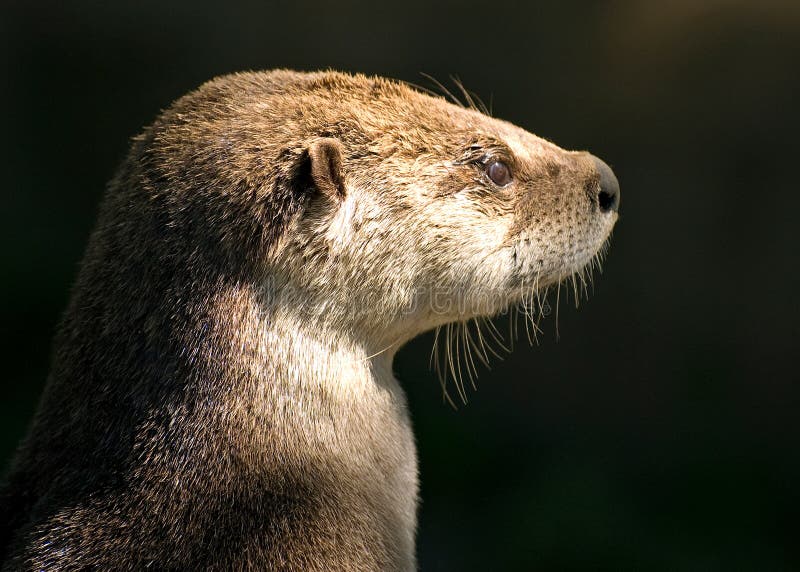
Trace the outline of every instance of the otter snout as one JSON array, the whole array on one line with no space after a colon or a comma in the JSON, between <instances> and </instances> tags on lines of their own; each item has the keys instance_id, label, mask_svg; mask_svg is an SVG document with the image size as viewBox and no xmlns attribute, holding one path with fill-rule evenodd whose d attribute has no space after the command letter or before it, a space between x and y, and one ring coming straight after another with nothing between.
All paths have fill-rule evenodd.
<instances>
[{"instance_id":1,"label":"otter snout","mask_svg":"<svg viewBox=\"0 0 800 572\"><path fill-rule=\"evenodd\" d=\"M597 192L597 203L601 212L617 212L620 200L620 192L618 180L610 167L603 161L595 156L591 155L591 159L594 161L596 169L599 175L599 188Z\"/></svg>"}]
</instances>

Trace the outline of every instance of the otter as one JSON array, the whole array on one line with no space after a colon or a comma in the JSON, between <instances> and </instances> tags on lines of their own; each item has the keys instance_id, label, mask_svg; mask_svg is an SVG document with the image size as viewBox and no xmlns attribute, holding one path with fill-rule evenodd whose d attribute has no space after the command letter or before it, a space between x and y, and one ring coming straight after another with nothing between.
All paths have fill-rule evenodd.
<instances>
[{"instance_id":1,"label":"otter","mask_svg":"<svg viewBox=\"0 0 800 572\"><path fill-rule=\"evenodd\" d=\"M582 270L598 257L617 219L620 187L608 165L586 152L570 152L509 123L397 81L331 72L303 73L283 70L230 75L212 80L175 102L132 142L130 152L109 185L57 335L46 389L30 430L19 449L0 497L2 570L157 569L360 571L414 570L418 482L415 443L404 393L391 371L394 353L404 342L435 327L498 313Z\"/></svg>"}]
</instances>

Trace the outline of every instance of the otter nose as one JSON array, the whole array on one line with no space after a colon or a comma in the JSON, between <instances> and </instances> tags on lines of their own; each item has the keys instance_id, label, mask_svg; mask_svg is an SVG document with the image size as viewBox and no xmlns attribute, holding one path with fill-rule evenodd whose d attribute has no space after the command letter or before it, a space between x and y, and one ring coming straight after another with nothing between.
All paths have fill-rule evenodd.
<instances>
[{"instance_id":1,"label":"otter nose","mask_svg":"<svg viewBox=\"0 0 800 572\"><path fill-rule=\"evenodd\" d=\"M600 177L600 188L598 194L598 204L601 212L617 212L620 200L620 191L618 181L611 168L602 160L592 155L597 170Z\"/></svg>"}]
</instances>

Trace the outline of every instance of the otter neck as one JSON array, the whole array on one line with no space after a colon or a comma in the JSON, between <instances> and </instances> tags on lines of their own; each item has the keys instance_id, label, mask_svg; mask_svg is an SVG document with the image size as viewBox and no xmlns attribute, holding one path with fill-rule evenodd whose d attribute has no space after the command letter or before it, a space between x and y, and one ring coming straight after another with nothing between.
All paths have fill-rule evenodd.
<instances>
[{"instance_id":1,"label":"otter neck","mask_svg":"<svg viewBox=\"0 0 800 572\"><path fill-rule=\"evenodd\" d=\"M250 475L269 474L268 483L290 483L291 489L314 490L313 494L341 517L357 521L367 515L373 522L368 528L358 525L359 534L379 534L380 540L363 541L366 546L382 545L390 561L405 562L401 569L411 568L416 522L417 470L415 446L405 396L390 368L395 348L374 347L355 336L300 314L292 305L274 301L268 306L250 289L235 288L211 301L213 327L204 336L227 349L225 357L210 354L205 367L226 369L218 372L224 389L211 401L217 404L216 419L221 434L236 436L226 440L226 448L233 442L239 450L233 453L250 464L244 471Z\"/></svg>"},{"instance_id":2,"label":"otter neck","mask_svg":"<svg viewBox=\"0 0 800 572\"><path fill-rule=\"evenodd\" d=\"M334 456L337 462L361 464L365 457L391 455L399 433L410 431L405 395L390 369L396 347L376 347L351 332L335 329L322 319L318 321L284 300L267 298L250 288L237 286L216 294L204 305L210 310L199 324L191 324L188 334L194 338L183 346L198 347L197 355L204 356L197 373L219 380L208 389L222 393L216 402L228 417L251 426L255 450L286 449L281 453L310 460L309 453ZM279 429L282 435L270 435ZM364 431L372 434L366 440Z\"/></svg>"}]
</instances>

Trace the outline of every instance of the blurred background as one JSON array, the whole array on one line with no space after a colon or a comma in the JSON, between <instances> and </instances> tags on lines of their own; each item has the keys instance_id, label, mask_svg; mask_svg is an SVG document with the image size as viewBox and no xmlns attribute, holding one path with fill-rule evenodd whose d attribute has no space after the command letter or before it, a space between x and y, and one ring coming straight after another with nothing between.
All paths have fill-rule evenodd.
<instances>
[{"instance_id":1,"label":"blurred background","mask_svg":"<svg viewBox=\"0 0 800 572\"><path fill-rule=\"evenodd\" d=\"M622 186L621 214L603 272L578 310L561 300L557 340L555 316L543 320L539 346L523 344L482 374L468 404L455 410L445 403L428 363L433 336L422 336L400 351L394 367L409 396L419 445L422 494L418 548L421 570L800 570L797 515L800 511L799 263L800 3L793 1L539 2L256 2L160 1L112 2L72 1L4 2L0 19L3 127L0 149L2 169L2 380L0 387L0 463L4 468L32 415L48 370L51 337L67 297L105 186L134 136L174 99L215 75L240 70L286 67L304 70L331 68L388 76L430 86L421 71L448 83L451 73L492 106L495 114L569 149L587 149L611 163Z\"/></svg>"}]
</instances>

